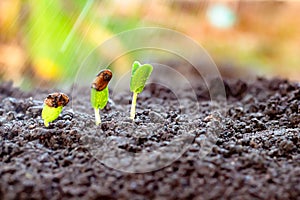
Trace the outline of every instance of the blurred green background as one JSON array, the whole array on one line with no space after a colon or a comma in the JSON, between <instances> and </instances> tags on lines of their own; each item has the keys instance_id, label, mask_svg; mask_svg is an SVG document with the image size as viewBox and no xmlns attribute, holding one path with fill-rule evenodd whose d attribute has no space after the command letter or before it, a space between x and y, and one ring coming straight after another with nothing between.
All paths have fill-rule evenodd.
<instances>
[{"instance_id":1,"label":"blurred green background","mask_svg":"<svg viewBox=\"0 0 300 200\"><path fill-rule=\"evenodd\" d=\"M102 43L116 34L133 28L155 26L169 28L182 32L196 41L206 49L218 66L223 76L236 77L247 77L252 75L277 76L293 80L300 81L300 21L298 14L300 3L295 1L261 1L225 1L145 0L100 0L96 1L90 0L0 0L0 81L12 80L16 85L26 89L37 87L46 87L68 83L72 83L77 72L83 61L89 56L89 64L98 65L103 59L112 57L114 49L100 50L90 56L91 52ZM117 75L126 72L131 66L132 59L119 59L112 67ZM119 41L117 45L126 47L130 41Z\"/></svg>"}]
</instances>

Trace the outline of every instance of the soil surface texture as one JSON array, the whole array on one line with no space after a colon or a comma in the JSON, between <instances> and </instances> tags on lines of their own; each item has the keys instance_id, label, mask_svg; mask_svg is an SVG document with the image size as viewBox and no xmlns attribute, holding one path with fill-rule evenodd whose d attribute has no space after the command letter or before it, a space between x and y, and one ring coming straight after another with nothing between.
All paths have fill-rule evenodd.
<instances>
[{"instance_id":1,"label":"soil surface texture","mask_svg":"<svg viewBox=\"0 0 300 200\"><path fill-rule=\"evenodd\" d=\"M178 97L164 86L150 83L138 97L136 121L132 122L129 118L131 99L131 93L114 95L105 108L101 111L102 125L95 126L93 111L90 105L89 90L84 89L76 91L76 98L67 93L71 97L70 102L63 110L60 116L46 128L41 117L43 100L48 94L56 91L37 90L30 92L23 92L9 83L1 83L0 91L0 199L171 199L300 199L300 84L278 79L258 78L252 82L232 79L224 81L227 97L227 101L221 112L213 112L215 105L210 101L207 89L201 85L193 86L200 107L194 109L189 90L182 90L182 101L178 102ZM190 118L183 110L188 108L197 112Z\"/></svg>"}]
</instances>

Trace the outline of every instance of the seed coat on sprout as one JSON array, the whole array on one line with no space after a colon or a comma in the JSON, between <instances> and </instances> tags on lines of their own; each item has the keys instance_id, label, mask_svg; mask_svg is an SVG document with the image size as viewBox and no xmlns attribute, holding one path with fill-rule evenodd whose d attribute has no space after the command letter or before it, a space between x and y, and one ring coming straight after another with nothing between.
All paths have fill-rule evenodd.
<instances>
[{"instance_id":1,"label":"seed coat on sprout","mask_svg":"<svg viewBox=\"0 0 300 200\"><path fill-rule=\"evenodd\" d=\"M63 108L63 107L67 105L69 101L69 97L65 94L56 92L56 93L49 94L45 100L44 99L44 104L42 112L42 119L44 120L44 124L47 128L49 125L49 123L57 119Z\"/></svg>"},{"instance_id":2,"label":"seed coat on sprout","mask_svg":"<svg viewBox=\"0 0 300 200\"><path fill-rule=\"evenodd\" d=\"M112 72L108 69L104 69L99 72L92 84L91 89L91 104L94 109L95 115L95 124L98 125L101 123L101 119L99 111L99 109L103 109L106 105L108 101L109 95L108 84L112 77Z\"/></svg>"}]
</instances>

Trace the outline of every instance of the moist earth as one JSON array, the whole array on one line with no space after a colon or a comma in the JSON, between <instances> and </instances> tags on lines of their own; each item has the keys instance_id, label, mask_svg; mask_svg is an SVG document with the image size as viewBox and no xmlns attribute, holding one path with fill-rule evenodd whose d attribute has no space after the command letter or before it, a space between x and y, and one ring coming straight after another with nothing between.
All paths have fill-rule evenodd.
<instances>
[{"instance_id":1,"label":"moist earth","mask_svg":"<svg viewBox=\"0 0 300 200\"><path fill-rule=\"evenodd\" d=\"M133 123L128 117L131 103L131 93L115 94L101 113L102 123L99 127L95 125L93 113L89 100L89 91L85 89L78 89L70 104L65 107L58 119L51 123L48 128L44 127L41 115L43 100L48 94L56 91L37 90L30 92L25 92L13 87L11 83L1 83L0 91L0 199L244 199L300 199L300 84L280 79L257 78L254 82L233 79L224 81L227 98L221 109L216 109L216 105L210 101L208 90L200 84L193 86L199 106L195 109L189 90L182 90L182 101L179 103L177 96L165 87L155 84L148 85L138 98L136 119ZM197 111L192 116L184 108Z\"/></svg>"}]
</instances>

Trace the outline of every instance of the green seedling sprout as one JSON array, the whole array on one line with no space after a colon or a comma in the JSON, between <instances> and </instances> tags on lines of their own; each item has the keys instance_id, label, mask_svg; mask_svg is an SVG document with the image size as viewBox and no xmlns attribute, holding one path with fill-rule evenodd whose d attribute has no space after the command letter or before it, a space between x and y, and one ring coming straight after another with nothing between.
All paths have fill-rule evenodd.
<instances>
[{"instance_id":1,"label":"green seedling sprout","mask_svg":"<svg viewBox=\"0 0 300 200\"><path fill-rule=\"evenodd\" d=\"M109 91L107 86L112 77L112 73L110 70L106 69L100 71L96 78L93 82L91 88L91 104L94 109L95 115L95 124L98 125L101 123L101 119L99 111L99 109L103 109L106 105L108 100L109 95Z\"/></svg>"},{"instance_id":2,"label":"green seedling sprout","mask_svg":"<svg viewBox=\"0 0 300 200\"><path fill-rule=\"evenodd\" d=\"M53 94L49 94L47 98L44 101L44 103L42 113L42 119L44 120L44 124L47 128L49 125L49 123L57 119L63 108L63 107L67 105L69 101L69 97L65 94L61 93L51 93Z\"/></svg>"},{"instance_id":3,"label":"green seedling sprout","mask_svg":"<svg viewBox=\"0 0 300 200\"><path fill-rule=\"evenodd\" d=\"M151 74L153 69L153 66L149 64L146 64L142 65L137 61L135 61L132 66L131 80L130 83L130 91L133 92L132 102L131 107L130 117L133 121L134 120L136 111L136 103L138 94L142 92L145 86L146 82Z\"/></svg>"}]
</instances>

